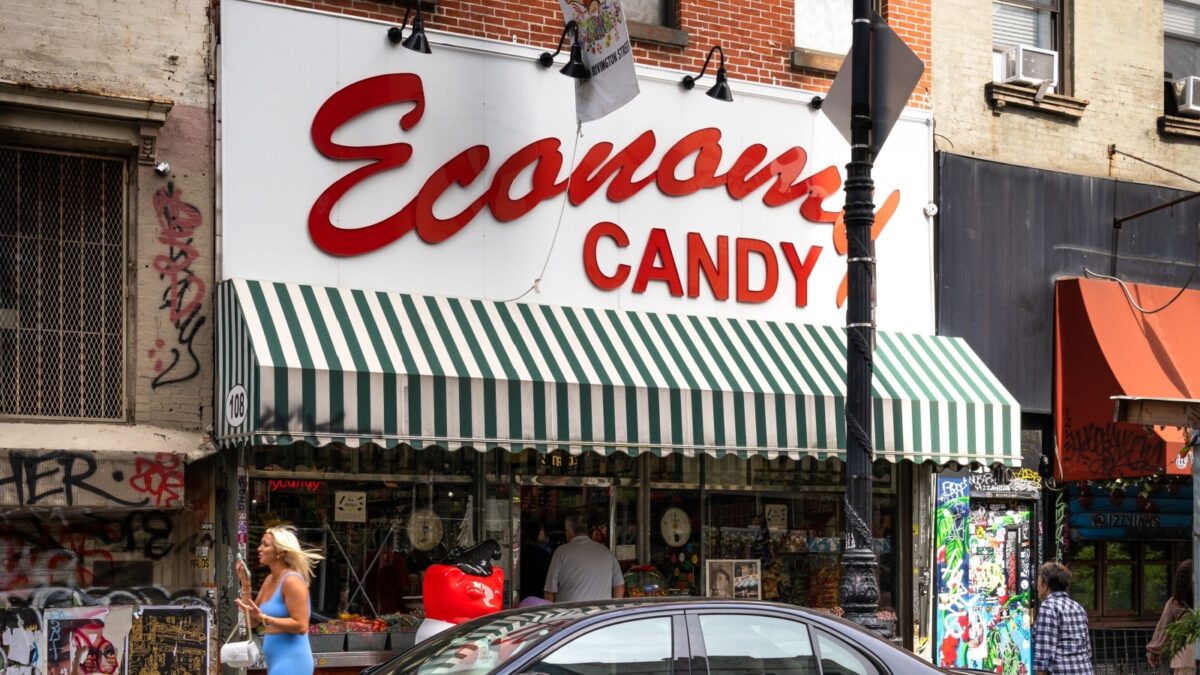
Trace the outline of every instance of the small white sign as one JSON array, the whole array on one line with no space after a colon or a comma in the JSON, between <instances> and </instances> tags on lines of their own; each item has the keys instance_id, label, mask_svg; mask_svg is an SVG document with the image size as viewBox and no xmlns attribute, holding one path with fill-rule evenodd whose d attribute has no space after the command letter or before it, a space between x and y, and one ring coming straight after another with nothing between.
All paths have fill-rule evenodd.
<instances>
[{"instance_id":1,"label":"small white sign","mask_svg":"<svg viewBox=\"0 0 1200 675\"><path fill-rule=\"evenodd\" d=\"M228 425L232 427L239 427L245 422L247 409L247 393L245 389L240 383L231 388L227 395L225 403L225 418Z\"/></svg>"},{"instance_id":2,"label":"small white sign","mask_svg":"<svg viewBox=\"0 0 1200 675\"><path fill-rule=\"evenodd\" d=\"M366 519L366 492L337 491L335 495L335 522L351 522L364 523Z\"/></svg>"},{"instance_id":3,"label":"small white sign","mask_svg":"<svg viewBox=\"0 0 1200 675\"><path fill-rule=\"evenodd\" d=\"M765 516L769 531L780 531L787 530L787 505L783 504L767 504L765 507Z\"/></svg>"},{"instance_id":4,"label":"small white sign","mask_svg":"<svg viewBox=\"0 0 1200 675\"><path fill-rule=\"evenodd\" d=\"M634 560L636 557L636 545L617 545L615 552L615 556L619 561L628 560Z\"/></svg>"}]
</instances>

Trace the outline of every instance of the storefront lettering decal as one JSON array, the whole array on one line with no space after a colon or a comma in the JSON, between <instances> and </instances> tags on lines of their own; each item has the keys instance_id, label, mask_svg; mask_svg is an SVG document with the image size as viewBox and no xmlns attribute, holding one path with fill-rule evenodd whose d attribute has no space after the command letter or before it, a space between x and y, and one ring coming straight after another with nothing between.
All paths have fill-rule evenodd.
<instances>
[{"instance_id":1,"label":"storefront lettering decal","mask_svg":"<svg viewBox=\"0 0 1200 675\"><path fill-rule=\"evenodd\" d=\"M288 490L310 492L319 492L324 486L324 482L319 480L279 479L273 479L269 480L269 491L277 491Z\"/></svg>"},{"instance_id":2,"label":"storefront lettering decal","mask_svg":"<svg viewBox=\"0 0 1200 675\"><path fill-rule=\"evenodd\" d=\"M706 283L712 296L720 301L730 298L729 236L717 236L712 252L706 245L701 234L689 231L683 268L678 265L665 229L655 228L650 231L632 286L633 293L644 293L651 281L663 282L672 296L682 297L685 293L681 277L687 279L686 296L692 298L700 297L701 280ZM738 237L734 243L736 267L735 298L740 303L760 303L769 300L779 287L780 264L773 245L758 239ZM625 284L633 268L626 264L618 264L611 273L606 273L599 264L597 250L603 240L609 240L619 249L630 245L629 235L619 225L605 221L593 226L585 239L583 254L585 272L592 284L603 290L613 290ZM808 305L808 279L822 250L820 246L811 246L802 261L792 242L781 242L778 246L795 283L795 301L797 308ZM761 288L751 288L750 276L751 258L758 258L766 273Z\"/></svg>"},{"instance_id":3,"label":"storefront lettering decal","mask_svg":"<svg viewBox=\"0 0 1200 675\"><path fill-rule=\"evenodd\" d=\"M764 144L751 144L743 150L726 173L716 173L724 152L719 128L704 128L686 134L667 150L657 166L638 179L633 175L643 168L659 143L653 131L645 131L618 152L610 141L595 143L572 170L570 180L557 180L565 162L559 138L545 138L532 142L501 162L491 184L461 212L444 219L433 214L436 203L453 184L467 189L479 178L492 160L490 147L477 144L459 152L428 177L420 189L399 211L365 227L344 228L332 222L331 215L339 201L356 185L375 175L405 166L415 153L412 144L402 142L377 145L345 145L332 139L342 126L362 114L387 105L413 104L399 119L400 130L411 131L425 114L426 102L421 77L407 72L375 76L351 84L334 93L318 110L311 125L311 138L319 153L335 161L366 162L329 185L311 206L308 222L310 236L318 249L335 256L357 256L381 249L412 231L425 242L434 245L452 238L486 208L498 222L510 222L525 216L541 203L568 191L567 198L574 207L582 204L607 184L606 199L620 204L652 183L666 196L683 197L721 186L732 200L743 200L766 184L761 203L774 209L800 200L799 213L806 221L833 226L833 245L839 255L846 255L845 227L840 212L825 211L823 201L842 187L840 173L831 165L803 178L808 156L803 148L791 147L770 161ZM823 248L816 245L801 253L791 242L768 243L757 239L739 238L734 241L736 274L733 298L740 303L766 302L777 291L780 266L786 265L795 282L795 301L798 308L808 305L807 282ZM650 232L637 272L623 264L610 271L599 270L594 249L601 239L609 239L619 247L629 246L628 237L618 225L602 221L589 232L583 253L587 277L601 290L616 290L633 274L632 292L643 293L651 281L663 282L674 297L684 296L683 280L661 227ZM718 236L714 246L707 246L695 232L689 233L686 277L688 297L698 297L702 277L717 300L730 298L728 236ZM900 191L891 192L878 213L871 236L876 239L897 209ZM748 267L753 256L767 269L761 288L750 287ZM529 171L533 183L529 193L515 197L510 192L517 178ZM691 176L680 178L676 171L691 164ZM845 301L845 280L836 299L839 306Z\"/></svg>"}]
</instances>

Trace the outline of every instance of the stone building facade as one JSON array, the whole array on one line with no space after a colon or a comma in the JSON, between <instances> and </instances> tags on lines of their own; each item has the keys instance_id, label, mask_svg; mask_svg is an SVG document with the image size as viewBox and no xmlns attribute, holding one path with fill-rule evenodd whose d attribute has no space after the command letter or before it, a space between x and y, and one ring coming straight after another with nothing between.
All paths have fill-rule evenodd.
<instances>
[{"instance_id":1,"label":"stone building facade","mask_svg":"<svg viewBox=\"0 0 1200 675\"><path fill-rule=\"evenodd\" d=\"M97 606L212 605L215 591L214 461L212 457L212 294L217 226L214 198L214 8L208 0L31 3L5 0L0 6L0 320L0 520L0 606L40 610L39 620L70 620L52 608ZM42 658L64 656L52 643ZM22 655L7 653L8 664L23 663Z\"/></svg>"}]
</instances>

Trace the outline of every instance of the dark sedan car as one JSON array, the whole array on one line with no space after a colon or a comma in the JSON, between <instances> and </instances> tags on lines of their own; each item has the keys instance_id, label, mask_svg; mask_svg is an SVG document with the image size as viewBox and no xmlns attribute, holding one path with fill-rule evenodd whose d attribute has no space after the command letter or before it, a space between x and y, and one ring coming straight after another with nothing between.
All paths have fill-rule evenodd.
<instances>
[{"instance_id":1,"label":"dark sedan car","mask_svg":"<svg viewBox=\"0 0 1200 675\"><path fill-rule=\"evenodd\" d=\"M830 615L792 606L761 602L708 600L672 601L635 600L598 603L569 603L507 610L467 623L428 639L388 662L363 671L363 675L506 675L510 674L583 675L945 675L942 671L851 623Z\"/></svg>"}]
</instances>

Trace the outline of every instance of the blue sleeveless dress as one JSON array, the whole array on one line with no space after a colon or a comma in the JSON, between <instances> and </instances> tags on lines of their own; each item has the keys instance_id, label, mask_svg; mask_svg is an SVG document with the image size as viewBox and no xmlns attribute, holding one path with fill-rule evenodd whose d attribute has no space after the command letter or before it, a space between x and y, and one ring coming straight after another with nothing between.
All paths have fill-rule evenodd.
<instances>
[{"instance_id":1,"label":"blue sleeveless dress","mask_svg":"<svg viewBox=\"0 0 1200 675\"><path fill-rule=\"evenodd\" d=\"M266 633L263 639L263 651L269 675L312 675L314 671L314 662L308 635L289 633ZM284 579L293 574L302 576L295 572L289 572L284 574L272 596L261 607L262 612L267 615L281 618L289 616L282 590Z\"/></svg>"}]
</instances>

